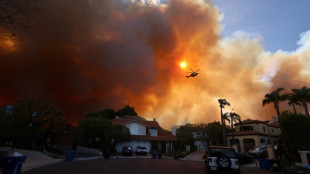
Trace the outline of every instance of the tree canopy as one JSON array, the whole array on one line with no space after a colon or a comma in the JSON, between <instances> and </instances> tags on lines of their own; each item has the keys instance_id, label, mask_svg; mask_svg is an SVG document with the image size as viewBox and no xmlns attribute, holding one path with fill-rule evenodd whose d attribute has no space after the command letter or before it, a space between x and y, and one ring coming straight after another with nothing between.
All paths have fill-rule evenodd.
<instances>
[{"instance_id":1,"label":"tree canopy","mask_svg":"<svg viewBox=\"0 0 310 174\"><path fill-rule=\"evenodd\" d=\"M1 128L3 132L9 135L7 138L7 141L14 141L18 140L13 138L24 134L27 133L32 135L32 148L34 149L36 148L37 138L44 131L52 131L58 126L63 123L64 119L64 114L62 110L55 104L49 101L42 101L35 98L26 98L20 99L11 107L11 110L8 114L7 109L2 109L1 116L1 121L5 126Z\"/></svg>"},{"instance_id":2,"label":"tree canopy","mask_svg":"<svg viewBox=\"0 0 310 174\"><path fill-rule=\"evenodd\" d=\"M280 125L281 129L286 147L292 152L296 152L299 150L310 150L309 131L310 133L310 117L306 116L307 115L294 113L287 111L286 111L282 113L280 119L279 117Z\"/></svg>"}]
</instances>

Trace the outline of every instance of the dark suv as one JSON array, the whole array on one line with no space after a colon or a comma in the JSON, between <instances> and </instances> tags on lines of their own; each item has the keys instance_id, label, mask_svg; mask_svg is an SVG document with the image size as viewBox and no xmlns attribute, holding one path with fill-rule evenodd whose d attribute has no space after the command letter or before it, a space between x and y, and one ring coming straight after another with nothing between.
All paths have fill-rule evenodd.
<instances>
[{"instance_id":1,"label":"dark suv","mask_svg":"<svg viewBox=\"0 0 310 174\"><path fill-rule=\"evenodd\" d=\"M124 146L122 150L122 155L127 156L132 156L133 154L133 150L131 146Z\"/></svg>"},{"instance_id":2,"label":"dark suv","mask_svg":"<svg viewBox=\"0 0 310 174\"><path fill-rule=\"evenodd\" d=\"M235 173L241 174L240 173L240 167L238 159L236 157L235 149L233 148L217 146L210 146L208 150L206 153L205 166L207 170L208 173L215 172Z\"/></svg>"}]
</instances>

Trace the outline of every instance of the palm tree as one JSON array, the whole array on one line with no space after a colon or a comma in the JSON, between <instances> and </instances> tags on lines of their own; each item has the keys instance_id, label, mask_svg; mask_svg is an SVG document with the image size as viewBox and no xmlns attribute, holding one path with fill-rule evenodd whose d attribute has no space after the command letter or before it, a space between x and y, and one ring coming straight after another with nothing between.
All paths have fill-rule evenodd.
<instances>
[{"instance_id":1,"label":"palm tree","mask_svg":"<svg viewBox=\"0 0 310 174\"><path fill-rule=\"evenodd\" d=\"M224 146L227 146L227 133L225 121L223 117L223 113L222 109L225 108L226 104L228 106L230 106L230 103L225 99L218 99L219 104L221 113L221 118L223 129L223 140Z\"/></svg>"},{"instance_id":2,"label":"palm tree","mask_svg":"<svg viewBox=\"0 0 310 174\"><path fill-rule=\"evenodd\" d=\"M308 88L305 86L299 89L292 89L292 91L296 96L301 103L305 110L306 117L307 116L309 116L309 113L308 109L307 104L310 100L310 88Z\"/></svg>"},{"instance_id":3,"label":"palm tree","mask_svg":"<svg viewBox=\"0 0 310 174\"><path fill-rule=\"evenodd\" d=\"M231 125L232 136L232 140L231 147L234 143L234 130L233 123L239 122L241 125L241 120L240 115L234 112L230 112L230 113L227 112L223 115L224 121L225 119L229 121Z\"/></svg>"},{"instance_id":4,"label":"palm tree","mask_svg":"<svg viewBox=\"0 0 310 174\"><path fill-rule=\"evenodd\" d=\"M277 90L273 91L269 94L266 94L265 97L262 102L263 106L265 106L265 104L273 103L275 108L275 110L276 108L278 119L280 115L280 111L279 106L280 101L285 101L287 98L287 94L282 94L281 96L280 91L284 90L284 88L278 88Z\"/></svg>"},{"instance_id":5,"label":"palm tree","mask_svg":"<svg viewBox=\"0 0 310 174\"><path fill-rule=\"evenodd\" d=\"M294 93L290 93L286 95L288 96L288 102L289 106L292 106L295 114L297 113L295 105L302 106L302 104L300 103L298 98L296 94Z\"/></svg>"}]
</instances>

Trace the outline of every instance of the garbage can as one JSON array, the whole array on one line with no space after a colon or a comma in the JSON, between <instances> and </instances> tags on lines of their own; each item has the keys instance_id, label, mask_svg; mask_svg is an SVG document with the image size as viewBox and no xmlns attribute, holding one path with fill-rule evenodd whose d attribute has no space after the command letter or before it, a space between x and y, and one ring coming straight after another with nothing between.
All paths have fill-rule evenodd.
<instances>
[{"instance_id":1,"label":"garbage can","mask_svg":"<svg viewBox=\"0 0 310 174\"><path fill-rule=\"evenodd\" d=\"M161 159L162 155L161 151L159 151L158 154L158 159Z\"/></svg>"},{"instance_id":2,"label":"garbage can","mask_svg":"<svg viewBox=\"0 0 310 174\"><path fill-rule=\"evenodd\" d=\"M269 159L265 158L257 158L257 159L259 162L260 169L265 170L269 170L271 167L271 163Z\"/></svg>"},{"instance_id":3,"label":"garbage can","mask_svg":"<svg viewBox=\"0 0 310 174\"><path fill-rule=\"evenodd\" d=\"M2 166L2 169L1 174L20 174L22 166L25 161L27 157L28 156L16 156L12 157L1 157L0 160L0 166Z\"/></svg>"},{"instance_id":4,"label":"garbage can","mask_svg":"<svg viewBox=\"0 0 310 174\"><path fill-rule=\"evenodd\" d=\"M152 154L152 158L155 159L156 159L156 153L157 153L155 149Z\"/></svg>"},{"instance_id":5,"label":"garbage can","mask_svg":"<svg viewBox=\"0 0 310 174\"><path fill-rule=\"evenodd\" d=\"M68 151L67 150L66 155L65 161L73 161L74 159L74 157L76 153L76 151Z\"/></svg>"},{"instance_id":6,"label":"garbage can","mask_svg":"<svg viewBox=\"0 0 310 174\"><path fill-rule=\"evenodd\" d=\"M305 165L304 168L304 173L309 173L310 171L310 165Z\"/></svg>"}]
</instances>

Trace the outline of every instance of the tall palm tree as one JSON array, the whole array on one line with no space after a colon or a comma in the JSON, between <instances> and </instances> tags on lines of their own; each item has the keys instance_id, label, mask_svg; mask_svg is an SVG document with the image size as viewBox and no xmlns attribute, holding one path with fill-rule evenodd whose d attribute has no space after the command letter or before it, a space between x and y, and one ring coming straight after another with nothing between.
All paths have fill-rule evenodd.
<instances>
[{"instance_id":1,"label":"tall palm tree","mask_svg":"<svg viewBox=\"0 0 310 174\"><path fill-rule=\"evenodd\" d=\"M297 113L297 111L295 105L299 106L303 106L302 105L299 100L296 94L294 93L291 93L287 94L288 98L288 102L289 106L292 106L295 114Z\"/></svg>"},{"instance_id":2,"label":"tall palm tree","mask_svg":"<svg viewBox=\"0 0 310 174\"><path fill-rule=\"evenodd\" d=\"M287 98L287 94L282 94L281 96L280 91L284 90L284 88L278 88L277 90L273 91L269 94L266 94L265 97L262 102L263 106L265 106L265 104L273 103L274 105L275 110L276 108L278 119L280 115L279 103L282 101L285 101Z\"/></svg>"},{"instance_id":3,"label":"tall palm tree","mask_svg":"<svg viewBox=\"0 0 310 174\"><path fill-rule=\"evenodd\" d=\"M296 96L301 103L305 110L305 114L308 116L309 116L309 112L308 110L307 103L310 102L310 88L307 88L305 85L304 87L297 89L292 89L292 91Z\"/></svg>"},{"instance_id":4,"label":"tall palm tree","mask_svg":"<svg viewBox=\"0 0 310 174\"><path fill-rule=\"evenodd\" d=\"M234 129L233 125L234 125L233 123L239 122L241 125L241 120L240 115L234 112L230 112L230 113L227 112L223 115L224 121L225 119L229 121L231 125L232 136L232 140L231 147L234 143Z\"/></svg>"},{"instance_id":5,"label":"tall palm tree","mask_svg":"<svg viewBox=\"0 0 310 174\"><path fill-rule=\"evenodd\" d=\"M219 104L221 113L221 118L223 129L223 140L224 146L227 146L227 133L225 121L223 117L223 113L222 109L226 107L224 106L230 106L230 103L225 99L218 99Z\"/></svg>"}]
</instances>

